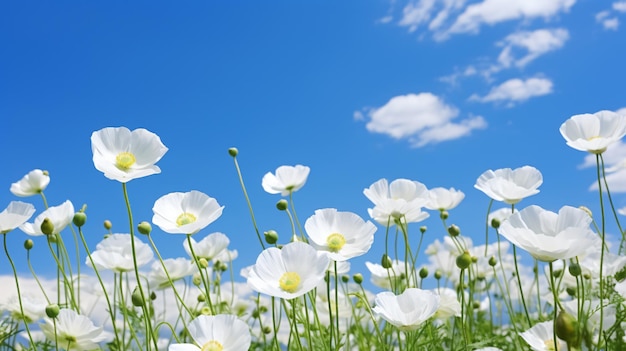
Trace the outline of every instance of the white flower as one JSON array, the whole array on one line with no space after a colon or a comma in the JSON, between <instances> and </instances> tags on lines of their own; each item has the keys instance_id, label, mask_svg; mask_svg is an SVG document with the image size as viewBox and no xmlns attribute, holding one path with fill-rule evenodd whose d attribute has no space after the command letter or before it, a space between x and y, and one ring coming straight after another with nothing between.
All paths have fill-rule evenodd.
<instances>
[{"instance_id":1,"label":"white flower","mask_svg":"<svg viewBox=\"0 0 626 351\"><path fill-rule=\"evenodd\" d=\"M201 192L194 190L186 193L178 192L171 193L163 196L156 201L153 207L154 217L153 215L152 222L166 232L172 234L194 234L201 230L221 216L224 206L220 206L215 199Z\"/></svg>"},{"instance_id":2,"label":"white flower","mask_svg":"<svg viewBox=\"0 0 626 351\"><path fill-rule=\"evenodd\" d=\"M458 301L457 294L453 289L447 288L442 288L435 291L440 297L440 304L435 315L436 318L441 319L446 319L450 317L455 316L460 317L462 308L460 302Z\"/></svg>"},{"instance_id":3,"label":"white flower","mask_svg":"<svg viewBox=\"0 0 626 351\"><path fill-rule=\"evenodd\" d=\"M188 330L195 344L171 344L167 350L171 351L247 351L251 343L251 335L248 325L233 315L226 315L222 314L213 316L201 315L189 323Z\"/></svg>"},{"instance_id":4,"label":"white flower","mask_svg":"<svg viewBox=\"0 0 626 351\"><path fill-rule=\"evenodd\" d=\"M11 296L6 303L0 304L0 309L9 313L14 320L22 320L26 323L32 323L45 316L45 309L48 304L46 300L39 296L39 297L32 295L22 293L21 300L22 307L20 307L20 302L17 296ZM21 312L23 307L23 313Z\"/></svg>"},{"instance_id":5,"label":"white flower","mask_svg":"<svg viewBox=\"0 0 626 351\"><path fill-rule=\"evenodd\" d=\"M134 238L129 234L112 234L107 236L104 240L97 244L96 249L91 255L95 265L99 269L111 270L117 272L123 272L130 271L134 269L133 253L131 243L131 238ZM146 244L136 237L134 237L135 249L135 255L138 267L146 264L151 261L153 257L153 253L149 245ZM88 266L92 267L91 261L87 257L86 262Z\"/></svg>"},{"instance_id":6,"label":"white flower","mask_svg":"<svg viewBox=\"0 0 626 351\"><path fill-rule=\"evenodd\" d=\"M198 242L197 242L192 238L190 238L193 250L197 258L204 258L208 261L213 260L227 248L230 242L229 238L225 234L218 232L210 234ZM193 257L187 240L183 240L183 245L185 250L190 257Z\"/></svg>"},{"instance_id":7,"label":"white flower","mask_svg":"<svg viewBox=\"0 0 626 351\"><path fill-rule=\"evenodd\" d=\"M50 221L53 227L53 231L52 234L59 234L72 220L75 213L74 208L71 202L68 200L58 206L54 206L50 207L36 217L33 223L25 223L20 226L20 229L28 235L36 236L40 236L44 235L41 229L41 225L46 218Z\"/></svg>"},{"instance_id":8,"label":"white flower","mask_svg":"<svg viewBox=\"0 0 626 351\"><path fill-rule=\"evenodd\" d=\"M439 187L437 188L433 188L428 191L428 201L425 205L426 208L432 210L440 210L440 211L453 209L463 200L465 196L463 192L459 190L452 188L448 189Z\"/></svg>"},{"instance_id":9,"label":"white flower","mask_svg":"<svg viewBox=\"0 0 626 351\"><path fill-rule=\"evenodd\" d=\"M249 270L247 281L249 286L255 291L279 298L292 299L305 294L315 288L324 279L330 260L326 253L319 252L310 245L302 242L292 242L280 249L272 247L265 250L259 255L254 266Z\"/></svg>"},{"instance_id":10,"label":"white flower","mask_svg":"<svg viewBox=\"0 0 626 351\"><path fill-rule=\"evenodd\" d=\"M145 129L136 129L132 131L124 127L115 128L109 127L100 130L93 133L91 137L94 167L104 173L105 177L124 183L134 179L160 173L160 168L155 165L168 150L163 144L157 135Z\"/></svg>"},{"instance_id":11,"label":"white flower","mask_svg":"<svg viewBox=\"0 0 626 351\"><path fill-rule=\"evenodd\" d=\"M305 223L305 229L310 239L310 244L319 250L328 252L330 258L336 261L344 261L351 258L365 254L371 248L374 238L374 234L377 228L374 224L368 221L366 222L357 215L350 212L339 212L335 209L321 209L315 211L315 214L307 219Z\"/></svg>"},{"instance_id":12,"label":"white flower","mask_svg":"<svg viewBox=\"0 0 626 351\"><path fill-rule=\"evenodd\" d=\"M193 274L197 271L197 267L191 260L184 258L171 258L163 260L162 264L159 262L152 262L151 270L148 274L148 280L150 281L150 285L155 289L161 289L170 287L173 282ZM167 275L164 269L163 264L167 271Z\"/></svg>"},{"instance_id":13,"label":"white flower","mask_svg":"<svg viewBox=\"0 0 626 351\"><path fill-rule=\"evenodd\" d=\"M532 256L541 261L551 262L558 259L567 259L584 254L591 247L595 247L599 239L589 227L592 220L586 212L578 208L567 206L561 208L558 214L550 211L545 210L537 206L533 205L511 215L499 228L501 234L511 242L529 252Z\"/></svg>"},{"instance_id":14,"label":"white flower","mask_svg":"<svg viewBox=\"0 0 626 351\"><path fill-rule=\"evenodd\" d=\"M560 131L569 146L577 150L589 152L595 154L600 154L604 152L608 146L621 139L626 133L626 116L610 111L605 110L590 114L582 114L573 116L561 125Z\"/></svg>"},{"instance_id":15,"label":"white flower","mask_svg":"<svg viewBox=\"0 0 626 351\"><path fill-rule=\"evenodd\" d=\"M43 171L39 169L36 169L31 171L21 179L17 182L13 183L10 188L11 193L17 196L22 197L26 197L38 194L42 192L48 185L50 181L49 175L47 171Z\"/></svg>"},{"instance_id":16,"label":"white flower","mask_svg":"<svg viewBox=\"0 0 626 351\"><path fill-rule=\"evenodd\" d=\"M393 286L397 286L401 281L403 276L406 277L407 275L405 261L393 260L392 265L389 269L384 268L382 265L370 262L364 262L371 275L370 279L371 283L381 288L386 289L391 289L393 282Z\"/></svg>"},{"instance_id":17,"label":"white flower","mask_svg":"<svg viewBox=\"0 0 626 351\"><path fill-rule=\"evenodd\" d=\"M386 226L387 224L394 225L396 220L406 223L418 222L427 218L429 214L421 210L424 205L428 202L429 197L427 188L422 183L405 179L397 179L388 184L387 179L381 179L363 191L364 195L376 206L372 209L368 209L368 212L372 218L381 224Z\"/></svg>"},{"instance_id":18,"label":"white flower","mask_svg":"<svg viewBox=\"0 0 626 351\"><path fill-rule=\"evenodd\" d=\"M61 309L55 320L56 326L50 319L46 319L46 324L40 324L41 329L49 340L52 342L58 341L58 346L66 350L93 350L99 348L99 343L105 341L109 338L108 334L104 332L102 327L96 327L88 317L81 315L70 309ZM56 340L55 337L55 326L56 328Z\"/></svg>"},{"instance_id":19,"label":"white flower","mask_svg":"<svg viewBox=\"0 0 626 351\"><path fill-rule=\"evenodd\" d=\"M527 331L520 333L520 336L526 341L533 351L547 351L566 350L568 345L563 341L559 339L557 341L557 348L555 349L555 344L553 328L555 322L551 321L546 321L535 325Z\"/></svg>"},{"instance_id":20,"label":"white flower","mask_svg":"<svg viewBox=\"0 0 626 351\"><path fill-rule=\"evenodd\" d=\"M18 227L22 225L32 216L35 211L35 207L31 204L18 201L12 201L0 214L0 234L5 234Z\"/></svg>"},{"instance_id":21,"label":"white flower","mask_svg":"<svg viewBox=\"0 0 626 351\"><path fill-rule=\"evenodd\" d=\"M266 173L262 179L262 186L265 191L271 194L276 194L280 193L282 196L286 196L300 189L305 184L310 171L309 167L301 165L297 165L295 166L279 166L276 170L274 175L270 172Z\"/></svg>"},{"instance_id":22,"label":"white flower","mask_svg":"<svg viewBox=\"0 0 626 351\"><path fill-rule=\"evenodd\" d=\"M529 166L525 166L513 170L510 168L499 169L495 171L491 170L486 171L478 178L474 187L487 195L496 201L502 201L508 204L516 204L524 198L535 194L539 192L538 188L543 182L542 174L536 168Z\"/></svg>"},{"instance_id":23,"label":"white flower","mask_svg":"<svg viewBox=\"0 0 626 351\"><path fill-rule=\"evenodd\" d=\"M424 322L434 315L438 310L440 303L440 296L431 291L418 289L419 288L408 288L402 294L398 295L388 291L377 294L375 298L375 306L372 310L389 323L404 331L411 331L416 329Z\"/></svg>"}]
</instances>

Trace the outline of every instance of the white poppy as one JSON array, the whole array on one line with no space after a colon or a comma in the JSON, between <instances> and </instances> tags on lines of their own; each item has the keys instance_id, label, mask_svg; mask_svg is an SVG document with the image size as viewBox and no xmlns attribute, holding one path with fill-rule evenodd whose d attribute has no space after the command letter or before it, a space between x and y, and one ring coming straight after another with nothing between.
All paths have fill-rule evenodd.
<instances>
[{"instance_id":1,"label":"white poppy","mask_svg":"<svg viewBox=\"0 0 626 351\"><path fill-rule=\"evenodd\" d=\"M589 152L595 154L600 154L604 152L608 146L621 139L626 133L626 115L621 115L611 111L604 110L591 114L581 114L573 116L561 125L560 131L569 146L577 150Z\"/></svg>"},{"instance_id":2,"label":"white poppy","mask_svg":"<svg viewBox=\"0 0 626 351\"><path fill-rule=\"evenodd\" d=\"M186 193L178 192L171 193L163 196L156 201L153 207L153 211L154 215L152 219L153 223L161 228L165 232L172 234L194 234L201 230L220 217L224 206L220 206L215 199L201 192L194 190Z\"/></svg>"},{"instance_id":3,"label":"white poppy","mask_svg":"<svg viewBox=\"0 0 626 351\"><path fill-rule=\"evenodd\" d=\"M526 166L515 169L507 168L495 170L489 170L485 172L478 178L474 187L484 193L495 201L502 201L508 204L516 204L524 198L535 194L539 192L538 188L543 182L542 174L536 168L529 166Z\"/></svg>"},{"instance_id":4,"label":"white poppy","mask_svg":"<svg viewBox=\"0 0 626 351\"><path fill-rule=\"evenodd\" d=\"M129 234L112 234L107 236L104 240L97 244L96 249L91 256L97 268L102 269L111 270L117 272L126 272L134 269L134 262L131 241L132 236ZM153 257L152 249L146 244L136 237L134 237L135 251L135 257L138 267L142 266L150 262ZM91 261L87 257L86 262L88 266L92 267Z\"/></svg>"},{"instance_id":5,"label":"white poppy","mask_svg":"<svg viewBox=\"0 0 626 351\"><path fill-rule=\"evenodd\" d=\"M189 323L187 328L195 344L171 344L168 349L170 351L247 351L251 343L251 336L249 328L247 324L233 315L226 315L222 314L213 316L201 315Z\"/></svg>"},{"instance_id":6,"label":"white poppy","mask_svg":"<svg viewBox=\"0 0 626 351\"><path fill-rule=\"evenodd\" d=\"M39 169L36 169L31 171L21 179L17 182L13 183L10 188L11 193L17 196L22 197L26 197L38 194L42 192L48 185L50 181L49 175L47 171L43 171Z\"/></svg>"},{"instance_id":7,"label":"white poppy","mask_svg":"<svg viewBox=\"0 0 626 351\"><path fill-rule=\"evenodd\" d=\"M375 207L367 210L371 217L382 225L394 225L396 220L400 220L407 223L418 222L427 218L429 214L422 211L422 206L423 208L429 199L428 191L425 185L419 182L406 179L396 179L389 184L386 179L381 179L363 191L365 196L374 203Z\"/></svg>"},{"instance_id":8,"label":"white poppy","mask_svg":"<svg viewBox=\"0 0 626 351\"><path fill-rule=\"evenodd\" d=\"M309 166L297 165L295 166L281 166L276 169L275 174L269 172L264 175L262 179L262 186L265 191L271 194L276 194L280 193L282 196L286 196L300 189L306 183L310 170Z\"/></svg>"},{"instance_id":9,"label":"white poppy","mask_svg":"<svg viewBox=\"0 0 626 351\"><path fill-rule=\"evenodd\" d=\"M99 349L99 343L107 340L110 336L108 333L104 332L102 327L96 327L88 317L81 315L70 309L61 309L55 320L55 324L51 319L46 319L45 324L40 324L41 329L49 340L53 343L57 342L58 347L67 350L90 350Z\"/></svg>"},{"instance_id":10,"label":"white poppy","mask_svg":"<svg viewBox=\"0 0 626 351\"><path fill-rule=\"evenodd\" d=\"M398 295L388 291L377 294L375 298L375 305L373 311L389 323L404 331L411 331L416 329L436 313L439 308L440 302L440 296L432 291L415 288L408 288L402 294Z\"/></svg>"},{"instance_id":11,"label":"white poppy","mask_svg":"<svg viewBox=\"0 0 626 351\"><path fill-rule=\"evenodd\" d=\"M22 225L32 216L35 211L35 207L31 204L18 201L12 201L0 214L0 234L5 234L18 227Z\"/></svg>"},{"instance_id":12,"label":"white poppy","mask_svg":"<svg viewBox=\"0 0 626 351\"><path fill-rule=\"evenodd\" d=\"M37 236L41 236L45 234L42 231L41 226L45 219L49 220L53 228L52 234L59 234L72 220L75 213L74 208L71 202L68 200L58 206L54 206L50 207L38 215L35 219L33 223L25 223L20 226L20 229L28 235Z\"/></svg>"}]
</instances>

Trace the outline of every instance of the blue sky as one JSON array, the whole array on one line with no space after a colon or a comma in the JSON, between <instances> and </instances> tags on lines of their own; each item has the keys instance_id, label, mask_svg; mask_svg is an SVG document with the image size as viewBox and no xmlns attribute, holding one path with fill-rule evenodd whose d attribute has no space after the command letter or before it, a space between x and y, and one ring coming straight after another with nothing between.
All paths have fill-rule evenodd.
<instances>
[{"instance_id":1,"label":"blue sky","mask_svg":"<svg viewBox=\"0 0 626 351\"><path fill-rule=\"evenodd\" d=\"M266 194L261 187L262 175L282 165L304 164L312 168L307 184L295 194L297 212L302 222L320 208L331 207L356 213L367 219L370 203L361 192L379 178L417 180L429 187L454 187L466 193L466 199L451 214L450 222L460 225L462 233L482 242L488 198L472 186L484 170L531 165L539 169L545 178L539 194L520 203L520 207L536 204L556 212L563 205L585 205L596 211L597 194L588 189L595 179L593 164L584 154L567 147L557 129L571 115L626 108L625 31L626 5L625 1L555 0L448 0L382 1L352 1L188 2L11 2L0 4L0 124L1 164L0 208L18 199L9 192L10 185L34 168L49 170L52 180L45 193L51 206L70 199L77 209L87 203L88 222L84 229L92 249L104 233L102 220L111 219L115 232L129 232L120 183L109 180L92 166L90 133L108 126L143 127L159 135L169 150L158 164L163 173L127 183L136 223L151 219L153 201L169 192L199 190L217 199L225 208L223 216L195 237L199 239L216 230L226 233L240 256L235 265L236 270L253 263L260 251L228 148L235 146L261 230L276 229L285 241L289 234L288 218L273 207L281 196ZM165 257L183 256L182 236L167 235L155 228L154 236ZM18 230L9 234L10 249L22 272L27 272L22 245L27 236ZM362 261L381 259L384 229L380 227L370 254L353 262L353 273L366 271ZM613 173L616 206L626 205L626 175ZM445 235L436 213L421 224L428 225L426 244ZM42 238L35 238L36 269L45 273L48 254ZM618 144L606 153L607 164L618 165L626 156L626 145ZM44 208L39 198L27 198L39 212ZM0 275L9 274L5 258L0 258ZM418 224L409 229L418 234Z\"/></svg>"}]
</instances>

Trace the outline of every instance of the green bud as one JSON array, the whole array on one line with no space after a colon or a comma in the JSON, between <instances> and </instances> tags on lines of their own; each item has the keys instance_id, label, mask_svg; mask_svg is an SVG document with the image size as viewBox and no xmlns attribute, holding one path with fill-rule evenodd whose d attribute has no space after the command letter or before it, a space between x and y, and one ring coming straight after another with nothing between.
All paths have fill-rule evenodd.
<instances>
[{"instance_id":1,"label":"green bud","mask_svg":"<svg viewBox=\"0 0 626 351\"><path fill-rule=\"evenodd\" d=\"M574 287L566 287L566 291L569 296L575 297L576 295L576 288Z\"/></svg>"},{"instance_id":2,"label":"green bud","mask_svg":"<svg viewBox=\"0 0 626 351\"><path fill-rule=\"evenodd\" d=\"M230 156L235 157L238 155L238 149L234 147L232 147L228 149L228 152Z\"/></svg>"},{"instance_id":3,"label":"green bud","mask_svg":"<svg viewBox=\"0 0 626 351\"><path fill-rule=\"evenodd\" d=\"M572 263L568 268L570 274L575 277L581 275L582 273L582 271L580 265L575 263Z\"/></svg>"},{"instance_id":4,"label":"green bud","mask_svg":"<svg viewBox=\"0 0 626 351\"><path fill-rule=\"evenodd\" d=\"M110 220L105 220L103 224L105 229L107 230L111 230L112 226L112 224Z\"/></svg>"},{"instance_id":5,"label":"green bud","mask_svg":"<svg viewBox=\"0 0 626 351\"><path fill-rule=\"evenodd\" d=\"M495 267L497 263L497 261L495 257L494 256L490 257L490 258L488 262L491 267Z\"/></svg>"},{"instance_id":6,"label":"green bud","mask_svg":"<svg viewBox=\"0 0 626 351\"><path fill-rule=\"evenodd\" d=\"M444 220L448 219L449 215L448 211L443 210L441 211L440 212L440 217L443 221Z\"/></svg>"},{"instance_id":7,"label":"green bud","mask_svg":"<svg viewBox=\"0 0 626 351\"><path fill-rule=\"evenodd\" d=\"M426 267L422 267L419 272L419 276L421 279L425 279L428 275L429 273L427 268Z\"/></svg>"},{"instance_id":8,"label":"green bud","mask_svg":"<svg viewBox=\"0 0 626 351\"><path fill-rule=\"evenodd\" d=\"M571 315L565 311L561 310L558 315L556 321L556 335L561 339L565 341L569 344L578 344L578 323L576 319Z\"/></svg>"},{"instance_id":9,"label":"green bud","mask_svg":"<svg viewBox=\"0 0 626 351\"><path fill-rule=\"evenodd\" d=\"M391 268L393 264L392 261L387 254L383 254L382 258L381 259L381 264L383 268L387 269Z\"/></svg>"},{"instance_id":10,"label":"green bud","mask_svg":"<svg viewBox=\"0 0 626 351\"><path fill-rule=\"evenodd\" d=\"M452 225L448 227L448 232L451 237L455 237L459 235L460 233L460 229L459 227L455 225Z\"/></svg>"},{"instance_id":11,"label":"green bud","mask_svg":"<svg viewBox=\"0 0 626 351\"><path fill-rule=\"evenodd\" d=\"M427 230L427 226L421 226L419 229L422 234L424 234Z\"/></svg>"},{"instance_id":12,"label":"green bud","mask_svg":"<svg viewBox=\"0 0 626 351\"><path fill-rule=\"evenodd\" d=\"M498 218L493 218L491 221L491 225L494 229L498 229L500 225L500 220L496 219Z\"/></svg>"},{"instance_id":13,"label":"green bud","mask_svg":"<svg viewBox=\"0 0 626 351\"><path fill-rule=\"evenodd\" d=\"M47 238L50 243L52 243L56 244L58 242L58 238L56 234L49 234L51 235L47 235Z\"/></svg>"},{"instance_id":14,"label":"green bud","mask_svg":"<svg viewBox=\"0 0 626 351\"><path fill-rule=\"evenodd\" d=\"M464 252L456 258L456 263L457 267L461 269L465 269L469 267L472 262L472 258L468 252Z\"/></svg>"},{"instance_id":15,"label":"green bud","mask_svg":"<svg viewBox=\"0 0 626 351\"><path fill-rule=\"evenodd\" d=\"M202 279L199 274L194 274L194 275L192 279L192 283L196 286L200 286L202 283Z\"/></svg>"},{"instance_id":16,"label":"green bud","mask_svg":"<svg viewBox=\"0 0 626 351\"><path fill-rule=\"evenodd\" d=\"M343 275L342 274L341 279L343 283L348 283L350 279L351 278L347 275Z\"/></svg>"},{"instance_id":17,"label":"green bud","mask_svg":"<svg viewBox=\"0 0 626 351\"><path fill-rule=\"evenodd\" d=\"M75 226L80 228L81 227L85 224L87 217L85 213L80 211L75 213L73 218L73 222Z\"/></svg>"},{"instance_id":18,"label":"green bud","mask_svg":"<svg viewBox=\"0 0 626 351\"><path fill-rule=\"evenodd\" d=\"M440 270L436 270L434 274L434 278L437 280L441 279L442 277L442 272Z\"/></svg>"},{"instance_id":19,"label":"green bud","mask_svg":"<svg viewBox=\"0 0 626 351\"><path fill-rule=\"evenodd\" d=\"M360 285L363 281L363 275L360 273L356 273L358 274L354 274L353 277L354 282Z\"/></svg>"},{"instance_id":20,"label":"green bud","mask_svg":"<svg viewBox=\"0 0 626 351\"><path fill-rule=\"evenodd\" d=\"M206 301L206 296L203 294L199 294L197 297L197 301L199 302L203 302Z\"/></svg>"},{"instance_id":21,"label":"green bud","mask_svg":"<svg viewBox=\"0 0 626 351\"><path fill-rule=\"evenodd\" d=\"M474 256L472 256L471 259L472 263L477 263L478 261L478 257Z\"/></svg>"},{"instance_id":22,"label":"green bud","mask_svg":"<svg viewBox=\"0 0 626 351\"><path fill-rule=\"evenodd\" d=\"M478 301L473 301L472 305L473 309L479 309L480 307L480 302Z\"/></svg>"},{"instance_id":23,"label":"green bud","mask_svg":"<svg viewBox=\"0 0 626 351\"><path fill-rule=\"evenodd\" d=\"M197 261L199 267L205 269L209 266L208 261L207 262L206 258L199 258Z\"/></svg>"},{"instance_id":24,"label":"green bud","mask_svg":"<svg viewBox=\"0 0 626 351\"><path fill-rule=\"evenodd\" d=\"M264 232L265 240L268 244L272 245L276 243L278 240L278 233L274 230L267 230L269 231Z\"/></svg>"},{"instance_id":25,"label":"green bud","mask_svg":"<svg viewBox=\"0 0 626 351\"><path fill-rule=\"evenodd\" d=\"M272 333L272 329L268 326L264 326L263 329L263 333L267 335L271 333Z\"/></svg>"},{"instance_id":26,"label":"green bud","mask_svg":"<svg viewBox=\"0 0 626 351\"><path fill-rule=\"evenodd\" d=\"M282 199L278 201L276 205L276 208L281 211L285 211L288 207L288 204L286 200Z\"/></svg>"},{"instance_id":27,"label":"green bud","mask_svg":"<svg viewBox=\"0 0 626 351\"><path fill-rule=\"evenodd\" d=\"M33 248L34 247L34 243L33 240L29 239L26 239L24 243L24 248L27 250L29 250Z\"/></svg>"},{"instance_id":28,"label":"green bud","mask_svg":"<svg viewBox=\"0 0 626 351\"><path fill-rule=\"evenodd\" d=\"M150 297L151 300L153 301L157 299L157 296L155 292L153 292L155 291L151 292Z\"/></svg>"},{"instance_id":29,"label":"green bud","mask_svg":"<svg viewBox=\"0 0 626 351\"><path fill-rule=\"evenodd\" d=\"M50 219L49 218L45 218L42 223L40 227L41 230L43 234L48 235L53 234L54 230L54 225Z\"/></svg>"},{"instance_id":30,"label":"green bud","mask_svg":"<svg viewBox=\"0 0 626 351\"><path fill-rule=\"evenodd\" d=\"M151 233L152 229L150 222L142 221L138 226L137 228L139 232L140 233L144 235L148 235Z\"/></svg>"},{"instance_id":31,"label":"green bud","mask_svg":"<svg viewBox=\"0 0 626 351\"><path fill-rule=\"evenodd\" d=\"M555 278L559 278L562 275L563 271L561 270L555 270L554 272L553 270L553 275Z\"/></svg>"},{"instance_id":32,"label":"green bud","mask_svg":"<svg viewBox=\"0 0 626 351\"><path fill-rule=\"evenodd\" d=\"M131 298L133 306L137 307L141 307L144 305L145 301L143 297L139 288L140 287L135 287L132 293Z\"/></svg>"},{"instance_id":33,"label":"green bud","mask_svg":"<svg viewBox=\"0 0 626 351\"><path fill-rule=\"evenodd\" d=\"M203 306L200 311L200 314L209 316L212 315L211 310L208 306Z\"/></svg>"},{"instance_id":34,"label":"green bud","mask_svg":"<svg viewBox=\"0 0 626 351\"><path fill-rule=\"evenodd\" d=\"M45 307L45 312L48 317L53 319L57 317L60 311L60 309L58 305L56 304L50 304Z\"/></svg>"}]
</instances>

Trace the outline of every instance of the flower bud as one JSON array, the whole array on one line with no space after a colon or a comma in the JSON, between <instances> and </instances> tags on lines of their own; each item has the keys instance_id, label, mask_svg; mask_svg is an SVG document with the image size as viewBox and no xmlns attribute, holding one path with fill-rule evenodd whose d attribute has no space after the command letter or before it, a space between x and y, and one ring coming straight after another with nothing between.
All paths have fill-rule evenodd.
<instances>
[{"instance_id":1,"label":"flower bud","mask_svg":"<svg viewBox=\"0 0 626 351\"><path fill-rule=\"evenodd\" d=\"M131 298L133 306L137 307L141 307L143 306L145 302L140 290L138 287L135 287L132 293Z\"/></svg>"},{"instance_id":2,"label":"flower bud","mask_svg":"<svg viewBox=\"0 0 626 351\"><path fill-rule=\"evenodd\" d=\"M276 243L278 240L278 233L274 230L269 230L265 232L264 231L265 240L268 244L272 245Z\"/></svg>"},{"instance_id":3,"label":"flower bud","mask_svg":"<svg viewBox=\"0 0 626 351\"><path fill-rule=\"evenodd\" d=\"M353 279L356 284L362 284L363 280L363 275L361 273L357 273L353 275Z\"/></svg>"},{"instance_id":4,"label":"flower bud","mask_svg":"<svg viewBox=\"0 0 626 351\"><path fill-rule=\"evenodd\" d=\"M234 147L232 147L228 149L228 152L230 156L235 157L238 155L238 149Z\"/></svg>"},{"instance_id":5,"label":"flower bud","mask_svg":"<svg viewBox=\"0 0 626 351\"><path fill-rule=\"evenodd\" d=\"M461 269L465 269L469 267L472 262L472 258L468 252L464 252L456 258L456 263L457 267Z\"/></svg>"},{"instance_id":6,"label":"flower bud","mask_svg":"<svg viewBox=\"0 0 626 351\"><path fill-rule=\"evenodd\" d=\"M263 333L267 335L271 333L272 333L272 329L268 326L264 326L263 329Z\"/></svg>"},{"instance_id":7,"label":"flower bud","mask_svg":"<svg viewBox=\"0 0 626 351\"><path fill-rule=\"evenodd\" d=\"M112 224L110 220L105 220L103 224L105 229L107 230L111 230L112 226Z\"/></svg>"},{"instance_id":8,"label":"flower bud","mask_svg":"<svg viewBox=\"0 0 626 351\"><path fill-rule=\"evenodd\" d=\"M495 267L497 263L497 261L495 257L493 255L491 258L490 256L488 263L491 267Z\"/></svg>"},{"instance_id":9,"label":"flower bud","mask_svg":"<svg viewBox=\"0 0 626 351\"><path fill-rule=\"evenodd\" d=\"M576 297L576 288L574 287L566 287L566 291L569 296Z\"/></svg>"},{"instance_id":10,"label":"flower bud","mask_svg":"<svg viewBox=\"0 0 626 351\"><path fill-rule=\"evenodd\" d=\"M341 277L341 281L344 283L348 283L350 279L349 275L342 275Z\"/></svg>"},{"instance_id":11,"label":"flower bud","mask_svg":"<svg viewBox=\"0 0 626 351\"><path fill-rule=\"evenodd\" d=\"M500 220L496 219L498 218L493 218L491 221L491 225L494 229L498 229L500 225Z\"/></svg>"},{"instance_id":12,"label":"flower bud","mask_svg":"<svg viewBox=\"0 0 626 351\"><path fill-rule=\"evenodd\" d=\"M286 200L282 199L278 201L276 205L276 208L281 211L285 211L288 207L288 204Z\"/></svg>"},{"instance_id":13,"label":"flower bud","mask_svg":"<svg viewBox=\"0 0 626 351\"><path fill-rule=\"evenodd\" d=\"M427 226L421 226L419 229L422 234L424 234L427 230Z\"/></svg>"},{"instance_id":14,"label":"flower bud","mask_svg":"<svg viewBox=\"0 0 626 351\"><path fill-rule=\"evenodd\" d=\"M568 268L570 274L575 277L581 275L582 273L582 271L580 265L575 263L572 263Z\"/></svg>"},{"instance_id":15,"label":"flower bud","mask_svg":"<svg viewBox=\"0 0 626 351\"><path fill-rule=\"evenodd\" d=\"M197 297L197 301L199 302L203 302L206 301L206 297L205 295L201 293L201 295L200 293Z\"/></svg>"},{"instance_id":16,"label":"flower bud","mask_svg":"<svg viewBox=\"0 0 626 351\"><path fill-rule=\"evenodd\" d=\"M434 278L437 280L441 279L442 277L442 272L440 270L436 270L434 274Z\"/></svg>"},{"instance_id":17,"label":"flower bud","mask_svg":"<svg viewBox=\"0 0 626 351\"><path fill-rule=\"evenodd\" d=\"M73 218L73 222L75 226L80 228L81 227L85 224L87 217L85 213L80 211L75 213Z\"/></svg>"},{"instance_id":18,"label":"flower bud","mask_svg":"<svg viewBox=\"0 0 626 351\"><path fill-rule=\"evenodd\" d=\"M449 215L448 211L443 210L441 211L440 212L440 217L443 221L444 220L448 219Z\"/></svg>"},{"instance_id":19,"label":"flower bud","mask_svg":"<svg viewBox=\"0 0 626 351\"><path fill-rule=\"evenodd\" d=\"M200 275L195 273L192 279L192 283L196 286L200 286L202 283L202 279Z\"/></svg>"},{"instance_id":20,"label":"flower bud","mask_svg":"<svg viewBox=\"0 0 626 351\"><path fill-rule=\"evenodd\" d=\"M45 307L45 312L48 317L53 319L57 317L60 312L60 309L58 305L56 304L50 304Z\"/></svg>"},{"instance_id":21,"label":"flower bud","mask_svg":"<svg viewBox=\"0 0 626 351\"><path fill-rule=\"evenodd\" d=\"M155 291L151 292L150 297L151 300L153 301L157 299L157 296L155 292L153 292Z\"/></svg>"},{"instance_id":22,"label":"flower bud","mask_svg":"<svg viewBox=\"0 0 626 351\"><path fill-rule=\"evenodd\" d=\"M455 237L459 235L460 233L460 229L459 227L455 225L452 225L448 227L448 232L451 237Z\"/></svg>"},{"instance_id":23,"label":"flower bud","mask_svg":"<svg viewBox=\"0 0 626 351\"><path fill-rule=\"evenodd\" d=\"M203 269L205 269L209 266L208 262L206 258L199 258L197 261L199 267Z\"/></svg>"},{"instance_id":24,"label":"flower bud","mask_svg":"<svg viewBox=\"0 0 626 351\"><path fill-rule=\"evenodd\" d=\"M391 268L393 264L392 261L387 254L383 254L382 258L381 259L381 264L383 268L387 269Z\"/></svg>"},{"instance_id":25,"label":"flower bud","mask_svg":"<svg viewBox=\"0 0 626 351\"><path fill-rule=\"evenodd\" d=\"M49 234L51 235L47 235L48 242L55 244L58 242L58 238L56 234Z\"/></svg>"},{"instance_id":26,"label":"flower bud","mask_svg":"<svg viewBox=\"0 0 626 351\"><path fill-rule=\"evenodd\" d=\"M24 244L24 248L27 250L29 250L33 248L34 244L33 240L29 239L25 240Z\"/></svg>"},{"instance_id":27,"label":"flower bud","mask_svg":"<svg viewBox=\"0 0 626 351\"><path fill-rule=\"evenodd\" d=\"M421 279L425 279L428 275L429 273L427 268L426 267L422 267L419 272L419 276Z\"/></svg>"},{"instance_id":28,"label":"flower bud","mask_svg":"<svg viewBox=\"0 0 626 351\"><path fill-rule=\"evenodd\" d=\"M578 329L577 327L578 323L576 319L570 314L562 310L558 314L556 321L556 335L561 339L565 341L569 344L578 344Z\"/></svg>"},{"instance_id":29,"label":"flower bud","mask_svg":"<svg viewBox=\"0 0 626 351\"><path fill-rule=\"evenodd\" d=\"M54 225L50 219L45 217L40 227L41 230L43 234L48 235L53 234L54 230Z\"/></svg>"},{"instance_id":30,"label":"flower bud","mask_svg":"<svg viewBox=\"0 0 626 351\"><path fill-rule=\"evenodd\" d=\"M145 221L142 221L138 226L137 228L139 232L140 233L144 235L149 235L151 232L152 228L150 223Z\"/></svg>"},{"instance_id":31,"label":"flower bud","mask_svg":"<svg viewBox=\"0 0 626 351\"><path fill-rule=\"evenodd\" d=\"M473 263L477 263L478 261L478 257L476 256L472 256L471 258L471 262Z\"/></svg>"}]
</instances>

